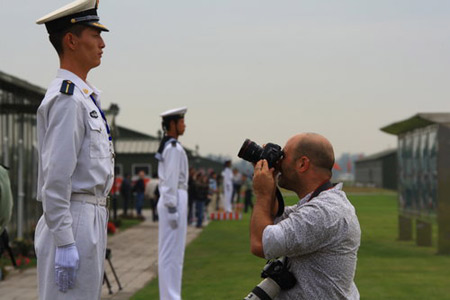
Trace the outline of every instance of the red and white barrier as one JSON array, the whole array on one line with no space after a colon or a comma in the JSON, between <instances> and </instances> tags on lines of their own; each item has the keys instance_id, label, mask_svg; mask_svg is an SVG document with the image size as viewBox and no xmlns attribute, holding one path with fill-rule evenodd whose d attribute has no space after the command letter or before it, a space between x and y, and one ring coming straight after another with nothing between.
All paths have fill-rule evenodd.
<instances>
[{"instance_id":1,"label":"red and white barrier","mask_svg":"<svg viewBox=\"0 0 450 300\"><path fill-rule=\"evenodd\" d=\"M215 212L210 214L210 220L241 220L242 218L242 214L239 212Z\"/></svg>"}]
</instances>

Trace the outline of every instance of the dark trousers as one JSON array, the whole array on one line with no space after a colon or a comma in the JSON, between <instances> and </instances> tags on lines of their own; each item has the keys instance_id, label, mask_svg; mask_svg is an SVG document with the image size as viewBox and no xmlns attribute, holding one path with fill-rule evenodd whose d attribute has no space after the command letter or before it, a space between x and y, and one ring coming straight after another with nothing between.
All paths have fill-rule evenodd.
<instances>
[{"instance_id":1,"label":"dark trousers","mask_svg":"<svg viewBox=\"0 0 450 300\"><path fill-rule=\"evenodd\" d=\"M142 214L142 210L144 202L144 193L137 193L136 198L136 211L138 216L141 216Z\"/></svg>"},{"instance_id":2,"label":"dark trousers","mask_svg":"<svg viewBox=\"0 0 450 300\"><path fill-rule=\"evenodd\" d=\"M253 211L252 193L252 191L251 190L247 190L245 193L245 203L244 212L247 213L248 209L248 207L251 207Z\"/></svg>"},{"instance_id":3,"label":"dark trousers","mask_svg":"<svg viewBox=\"0 0 450 300\"><path fill-rule=\"evenodd\" d=\"M204 213L205 203L205 201L201 201L195 201L195 205L196 213L197 220L196 227L201 227L202 225Z\"/></svg>"},{"instance_id":4,"label":"dark trousers","mask_svg":"<svg viewBox=\"0 0 450 300\"><path fill-rule=\"evenodd\" d=\"M193 220L192 221L193 217L193 213L194 199L191 199L193 198L189 196L188 199L188 216L187 218L188 224L191 224Z\"/></svg>"},{"instance_id":5,"label":"dark trousers","mask_svg":"<svg viewBox=\"0 0 450 300\"><path fill-rule=\"evenodd\" d=\"M158 221L157 207L158 199L150 199L150 201L152 212L152 219L154 222Z\"/></svg>"},{"instance_id":6,"label":"dark trousers","mask_svg":"<svg viewBox=\"0 0 450 300\"><path fill-rule=\"evenodd\" d=\"M236 203L239 203L240 201L240 195L241 185L239 184L233 184L232 201L233 204L234 200L236 194L237 196Z\"/></svg>"},{"instance_id":7,"label":"dark trousers","mask_svg":"<svg viewBox=\"0 0 450 300\"><path fill-rule=\"evenodd\" d=\"M128 209L130 202L130 196L124 196L123 194L123 214L126 215L127 215Z\"/></svg>"}]
</instances>

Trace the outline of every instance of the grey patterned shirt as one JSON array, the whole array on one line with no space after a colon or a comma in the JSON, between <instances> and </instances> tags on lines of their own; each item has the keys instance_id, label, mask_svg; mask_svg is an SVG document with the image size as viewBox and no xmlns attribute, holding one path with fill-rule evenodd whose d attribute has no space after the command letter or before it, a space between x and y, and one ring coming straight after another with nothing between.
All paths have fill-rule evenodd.
<instances>
[{"instance_id":1,"label":"grey patterned shirt","mask_svg":"<svg viewBox=\"0 0 450 300\"><path fill-rule=\"evenodd\" d=\"M360 245L361 230L354 208L342 190L342 184L338 184L333 188L323 192L308 202L311 194L307 195L295 205L286 208L284 214L279 218L275 220L275 225L270 225L265 228L263 234L263 246L265 257L269 259L287 255L291 263L290 269L297 279L297 284L290 290L282 291L276 299L359 299L359 293L354 282L357 258L357 252Z\"/></svg>"}]
</instances>

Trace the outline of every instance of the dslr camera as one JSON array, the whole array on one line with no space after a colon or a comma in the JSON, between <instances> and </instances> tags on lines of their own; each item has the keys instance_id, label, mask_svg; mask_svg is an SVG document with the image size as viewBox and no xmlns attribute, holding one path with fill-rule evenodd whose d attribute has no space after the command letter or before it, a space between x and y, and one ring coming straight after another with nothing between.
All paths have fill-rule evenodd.
<instances>
[{"instance_id":1,"label":"dslr camera","mask_svg":"<svg viewBox=\"0 0 450 300\"><path fill-rule=\"evenodd\" d=\"M283 158L284 154L280 145L271 143L267 143L264 148L258 145L254 142L249 139L246 139L240 149L238 155L241 158L252 163L255 163L263 159L267 160L269 168L275 167L277 162Z\"/></svg>"},{"instance_id":2,"label":"dslr camera","mask_svg":"<svg viewBox=\"0 0 450 300\"><path fill-rule=\"evenodd\" d=\"M281 290L286 290L290 289L295 286L296 280L293 274L289 270L289 263L287 257L281 257L277 259L269 260L262 270L261 277L265 279L258 284L243 300L253 300L274 299L278 295Z\"/></svg>"},{"instance_id":3,"label":"dslr camera","mask_svg":"<svg viewBox=\"0 0 450 300\"><path fill-rule=\"evenodd\" d=\"M267 160L269 168L276 167L278 162L284 157L284 153L279 145L272 143L267 143L264 148L258 145L254 142L249 139L246 139L240 149L238 155L241 158L252 163L255 163L263 159ZM278 217L282 215L284 211L284 200L280 191L278 187L276 189L276 197L278 201L278 210L277 215Z\"/></svg>"}]
</instances>

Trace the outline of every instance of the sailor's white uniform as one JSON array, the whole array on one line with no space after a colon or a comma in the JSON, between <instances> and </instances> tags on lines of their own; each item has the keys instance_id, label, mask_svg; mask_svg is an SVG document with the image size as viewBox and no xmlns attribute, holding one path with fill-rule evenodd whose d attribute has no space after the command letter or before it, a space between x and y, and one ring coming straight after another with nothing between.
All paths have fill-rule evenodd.
<instances>
[{"instance_id":1,"label":"sailor's white uniform","mask_svg":"<svg viewBox=\"0 0 450 300\"><path fill-rule=\"evenodd\" d=\"M165 144L162 154L159 158L158 170L160 198L157 206L159 218L158 264L159 284L160 299L166 300L181 299L181 292L182 274L187 226L187 205L188 161L186 153L180 143L174 139L170 139ZM178 216L178 226L174 229L170 223L169 209L176 209Z\"/></svg>"},{"instance_id":2,"label":"sailor's white uniform","mask_svg":"<svg viewBox=\"0 0 450 300\"><path fill-rule=\"evenodd\" d=\"M223 183L223 190L224 198L223 196L224 202L224 208L226 212L232 212L232 200L233 184L232 182L233 176L231 168L227 167L222 171Z\"/></svg>"},{"instance_id":3,"label":"sailor's white uniform","mask_svg":"<svg viewBox=\"0 0 450 300\"><path fill-rule=\"evenodd\" d=\"M106 228L108 215L105 205L113 180L114 155L112 145L99 109L90 97L93 96L100 106L100 92L69 71L60 69L57 76L50 85L37 113L37 129L39 149L38 200L42 202L44 212L37 225L35 237L35 247L38 260L39 299L100 299L106 246ZM74 288L64 293L60 292L55 282L55 247L67 245L74 243L79 253L80 261ZM67 87L66 94L60 91L63 86Z\"/></svg>"}]
</instances>

